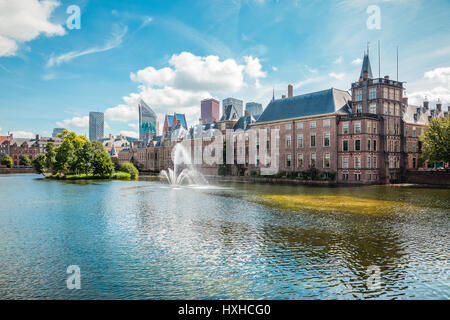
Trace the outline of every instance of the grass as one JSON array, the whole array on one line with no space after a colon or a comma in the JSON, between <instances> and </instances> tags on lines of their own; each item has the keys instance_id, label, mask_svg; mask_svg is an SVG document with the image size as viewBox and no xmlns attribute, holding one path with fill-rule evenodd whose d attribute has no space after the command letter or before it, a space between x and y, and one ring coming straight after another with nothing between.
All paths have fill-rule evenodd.
<instances>
[{"instance_id":1,"label":"grass","mask_svg":"<svg viewBox=\"0 0 450 320\"><path fill-rule=\"evenodd\" d=\"M45 178L49 179L66 180L110 180L108 179L117 180L131 180L131 175L128 173L118 171L120 172L116 172L109 176L95 175L91 173L87 174L71 174L63 175L58 173L52 174L47 174L46 173Z\"/></svg>"},{"instance_id":2,"label":"grass","mask_svg":"<svg viewBox=\"0 0 450 320\"><path fill-rule=\"evenodd\" d=\"M346 196L322 195L317 195L313 196L309 195L269 195L259 197L257 201L266 205L287 210L293 210L298 211L306 209L307 210L314 210L324 212L343 212L352 213L375 214L382 214L395 212L400 208L407 208L411 209L420 207L410 203L395 201L368 199Z\"/></svg>"}]
</instances>

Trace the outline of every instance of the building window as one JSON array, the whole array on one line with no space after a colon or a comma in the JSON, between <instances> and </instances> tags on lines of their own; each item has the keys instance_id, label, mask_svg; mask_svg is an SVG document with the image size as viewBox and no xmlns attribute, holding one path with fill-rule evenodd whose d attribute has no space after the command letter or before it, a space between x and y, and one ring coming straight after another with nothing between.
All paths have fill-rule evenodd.
<instances>
[{"instance_id":1,"label":"building window","mask_svg":"<svg viewBox=\"0 0 450 320\"><path fill-rule=\"evenodd\" d=\"M361 133L361 122L357 121L359 122L355 122L354 129L356 134L357 133Z\"/></svg>"},{"instance_id":2,"label":"building window","mask_svg":"<svg viewBox=\"0 0 450 320\"><path fill-rule=\"evenodd\" d=\"M300 168L303 167L303 154L298 154L298 162L297 166Z\"/></svg>"},{"instance_id":3,"label":"building window","mask_svg":"<svg viewBox=\"0 0 450 320\"><path fill-rule=\"evenodd\" d=\"M285 127L286 130L291 130L291 124L286 124Z\"/></svg>"},{"instance_id":4,"label":"building window","mask_svg":"<svg viewBox=\"0 0 450 320\"><path fill-rule=\"evenodd\" d=\"M311 147L315 147L316 145L316 134L311 134L310 141L310 145Z\"/></svg>"},{"instance_id":5,"label":"building window","mask_svg":"<svg viewBox=\"0 0 450 320\"><path fill-rule=\"evenodd\" d=\"M384 112L383 113L387 115L388 113L388 103L386 102L385 101L383 105L384 109Z\"/></svg>"},{"instance_id":6,"label":"building window","mask_svg":"<svg viewBox=\"0 0 450 320\"><path fill-rule=\"evenodd\" d=\"M359 173L357 173L353 176L355 176L355 181L360 181L361 177L361 174Z\"/></svg>"},{"instance_id":7,"label":"building window","mask_svg":"<svg viewBox=\"0 0 450 320\"><path fill-rule=\"evenodd\" d=\"M343 124L343 134L348 134L349 130L349 126L348 122L344 123Z\"/></svg>"},{"instance_id":8,"label":"building window","mask_svg":"<svg viewBox=\"0 0 450 320\"><path fill-rule=\"evenodd\" d=\"M311 121L310 124L310 128L316 128L316 122L315 121Z\"/></svg>"},{"instance_id":9,"label":"building window","mask_svg":"<svg viewBox=\"0 0 450 320\"><path fill-rule=\"evenodd\" d=\"M303 135L301 134L302 135L298 135L298 148L302 148L303 146Z\"/></svg>"},{"instance_id":10,"label":"building window","mask_svg":"<svg viewBox=\"0 0 450 320\"><path fill-rule=\"evenodd\" d=\"M408 126L405 126L405 136L408 136Z\"/></svg>"},{"instance_id":11,"label":"building window","mask_svg":"<svg viewBox=\"0 0 450 320\"><path fill-rule=\"evenodd\" d=\"M368 141L367 145L368 149L366 150L370 151L371 149L371 141L369 138Z\"/></svg>"},{"instance_id":12,"label":"building window","mask_svg":"<svg viewBox=\"0 0 450 320\"><path fill-rule=\"evenodd\" d=\"M343 168L348 168L349 160L349 158L347 157L343 157Z\"/></svg>"},{"instance_id":13,"label":"building window","mask_svg":"<svg viewBox=\"0 0 450 320\"><path fill-rule=\"evenodd\" d=\"M287 154L286 159L286 167L291 167L291 154Z\"/></svg>"},{"instance_id":14,"label":"building window","mask_svg":"<svg viewBox=\"0 0 450 320\"><path fill-rule=\"evenodd\" d=\"M376 122L373 122L373 133L377 133L377 126Z\"/></svg>"},{"instance_id":15,"label":"building window","mask_svg":"<svg viewBox=\"0 0 450 320\"><path fill-rule=\"evenodd\" d=\"M330 145L330 133L328 132L327 131L324 135L324 147L329 147Z\"/></svg>"},{"instance_id":16,"label":"building window","mask_svg":"<svg viewBox=\"0 0 450 320\"><path fill-rule=\"evenodd\" d=\"M412 164L413 168L416 168L416 158L412 158Z\"/></svg>"},{"instance_id":17,"label":"building window","mask_svg":"<svg viewBox=\"0 0 450 320\"><path fill-rule=\"evenodd\" d=\"M374 169L377 168L377 157L373 157L372 160L372 165Z\"/></svg>"},{"instance_id":18,"label":"building window","mask_svg":"<svg viewBox=\"0 0 450 320\"><path fill-rule=\"evenodd\" d=\"M395 106L395 115L398 116L400 115L399 106L397 103Z\"/></svg>"},{"instance_id":19,"label":"building window","mask_svg":"<svg viewBox=\"0 0 450 320\"><path fill-rule=\"evenodd\" d=\"M326 120L324 120L323 123L323 127L330 127L330 120L328 119Z\"/></svg>"},{"instance_id":20,"label":"building window","mask_svg":"<svg viewBox=\"0 0 450 320\"><path fill-rule=\"evenodd\" d=\"M389 89L389 99L394 100L395 98L394 93L394 89L390 88L392 89Z\"/></svg>"},{"instance_id":21,"label":"building window","mask_svg":"<svg viewBox=\"0 0 450 320\"><path fill-rule=\"evenodd\" d=\"M291 145L291 136L286 136L286 146L288 149Z\"/></svg>"},{"instance_id":22,"label":"building window","mask_svg":"<svg viewBox=\"0 0 450 320\"><path fill-rule=\"evenodd\" d=\"M387 99L389 98L388 93L388 89L389 88L385 87L383 89L383 96L386 100Z\"/></svg>"},{"instance_id":23,"label":"building window","mask_svg":"<svg viewBox=\"0 0 450 320\"><path fill-rule=\"evenodd\" d=\"M371 103L369 106L369 112L373 114L376 114L376 103Z\"/></svg>"},{"instance_id":24,"label":"building window","mask_svg":"<svg viewBox=\"0 0 450 320\"><path fill-rule=\"evenodd\" d=\"M226 123L222 123L221 126L222 130L225 130L226 128Z\"/></svg>"},{"instance_id":25,"label":"building window","mask_svg":"<svg viewBox=\"0 0 450 320\"><path fill-rule=\"evenodd\" d=\"M360 140L355 140L355 151L360 151L361 147L361 145Z\"/></svg>"},{"instance_id":26,"label":"building window","mask_svg":"<svg viewBox=\"0 0 450 320\"><path fill-rule=\"evenodd\" d=\"M374 100L372 99L376 99L376 88L370 88L369 91L369 99Z\"/></svg>"},{"instance_id":27,"label":"building window","mask_svg":"<svg viewBox=\"0 0 450 320\"><path fill-rule=\"evenodd\" d=\"M361 160L360 156L356 156L358 157L355 157L355 167L356 169L360 169L361 167Z\"/></svg>"},{"instance_id":28,"label":"building window","mask_svg":"<svg viewBox=\"0 0 450 320\"><path fill-rule=\"evenodd\" d=\"M416 135L416 129L414 126L412 132L412 137L415 137Z\"/></svg>"},{"instance_id":29,"label":"building window","mask_svg":"<svg viewBox=\"0 0 450 320\"><path fill-rule=\"evenodd\" d=\"M375 140L373 140L373 151L377 151L377 141Z\"/></svg>"},{"instance_id":30,"label":"building window","mask_svg":"<svg viewBox=\"0 0 450 320\"><path fill-rule=\"evenodd\" d=\"M370 133L371 131L371 121L368 121L367 124L367 133Z\"/></svg>"},{"instance_id":31,"label":"building window","mask_svg":"<svg viewBox=\"0 0 450 320\"><path fill-rule=\"evenodd\" d=\"M357 114L358 113L362 113L362 105L360 104L359 103L356 107Z\"/></svg>"},{"instance_id":32,"label":"building window","mask_svg":"<svg viewBox=\"0 0 450 320\"><path fill-rule=\"evenodd\" d=\"M343 173L342 176L342 180L348 180L348 173Z\"/></svg>"},{"instance_id":33,"label":"building window","mask_svg":"<svg viewBox=\"0 0 450 320\"><path fill-rule=\"evenodd\" d=\"M400 99L400 90L395 90L395 100L399 101Z\"/></svg>"},{"instance_id":34,"label":"building window","mask_svg":"<svg viewBox=\"0 0 450 320\"><path fill-rule=\"evenodd\" d=\"M390 103L389 106L389 113L390 115L394 115L394 108L392 103Z\"/></svg>"},{"instance_id":35,"label":"building window","mask_svg":"<svg viewBox=\"0 0 450 320\"><path fill-rule=\"evenodd\" d=\"M343 140L343 151L348 151L348 140Z\"/></svg>"},{"instance_id":36,"label":"building window","mask_svg":"<svg viewBox=\"0 0 450 320\"><path fill-rule=\"evenodd\" d=\"M316 163L316 153L311 153L311 160L310 158L311 162L311 167L315 167Z\"/></svg>"},{"instance_id":37,"label":"building window","mask_svg":"<svg viewBox=\"0 0 450 320\"><path fill-rule=\"evenodd\" d=\"M302 130L303 128L303 123L297 123L297 129Z\"/></svg>"},{"instance_id":38,"label":"building window","mask_svg":"<svg viewBox=\"0 0 450 320\"><path fill-rule=\"evenodd\" d=\"M371 158L369 155L367 158L367 168L370 168L371 166Z\"/></svg>"},{"instance_id":39,"label":"building window","mask_svg":"<svg viewBox=\"0 0 450 320\"><path fill-rule=\"evenodd\" d=\"M330 153L325 153L324 158L324 168L329 168L330 166Z\"/></svg>"},{"instance_id":40,"label":"building window","mask_svg":"<svg viewBox=\"0 0 450 320\"><path fill-rule=\"evenodd\" d=\"M362 101L362 90L357 90L356 93L356 101Z\"/></svg>"}]
</instances>

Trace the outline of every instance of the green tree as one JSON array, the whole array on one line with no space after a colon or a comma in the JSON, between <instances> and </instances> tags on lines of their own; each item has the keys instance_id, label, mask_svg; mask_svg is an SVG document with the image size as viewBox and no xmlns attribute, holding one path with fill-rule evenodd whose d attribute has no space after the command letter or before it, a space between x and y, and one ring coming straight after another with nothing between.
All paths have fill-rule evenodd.
<instances>
[{"instance_id":1,"label":"green tree","mask_svg":"<svg viewBox=\"0 0 450 320\"><path fill-rule=\"evenodd\" d=\"M46 160L45 166L47 170L54 171L55 163L56 165L56 155L57 149L54 144L53 142L48 142L46 146L45 162Z\"/></svg>"},{"instance_id":2,"label":"green tree","mask_svg":"<svg viewBox=\"0 0 450 320\"><path fill-rule=\"evenodd\" d=\"M95 154L94 157L92 164L93 172L93 174L102 176L103 177L109 177L114 171L114 165L109 155L104 151L103 152Z\"/></svg>"},{"instance_id":3,"label":"green tree","mask_svg":"<svg viewBox=\"0 0 450 320\"><path fill-rule=\"evenodd\" d=\"M33 166L38 173L40 174L44 174L46 171L46 163L47 163L45 154L38 154L33 161Z\"/></svg>"},{"instance_id":4,"label":"green tree","mask_svg":"<svg viewBox=\"0 0 450 320\"><path fill-rule=\"evenodd\" d=\"M26 155L22 155L20 158L19 164L23 166L27 166L31 165L31 162L28 156Z\"/></svg>"},{"instance_id":5,"label":"green tree","mask_svg":"<svg viewBox=\"0 0 450 320\"><path fill-rule=\"evenodd\" d=\"M432 120L425 131L424 135L420 137L422 144L422 159L427 160L434 163L439 162L450 163L450 117L444 117L446 118L434 119Z\"/></svg>"},{"instance_id":6,"label":"green tree","mask_svg":"<svg viewBox=\"0 0 450 320\"><path fill-rule=\"evenodd\" d=\"M75 172L80 173L84 173L86 174L91 172L92 168L92 164L94 157L94 150L92 145L89 141L82 146L82 147L77 149L75 152L76 159L74 163Z\"/></svg>"},{"instance_id":7,"label":"green tree","mask_svg":"<svg viewBox=\"0 0 450 320\"><path fill-rule=\"evenodd\" d=\"M9 168L11 168L13 164L13 160L12 159L8 154L5 154L2 159L1 164L7 166Z\"/></svg>"},{"instance_id":8,"label":"green tree","mask_svg":"<svg viewBox=\"0 0 450 320\"><path fill-rule=\"evenodd\" d=\"M71 139L67 139L67 135L59 148L58 146L55 157L55 170L63 173L67 173L69 170L71 166L74 159L75 154L75 149Z\"/></svg>"},{"instance_id":9,"label":"green tree","mask_svg":"<svg viewBox=\"0 0 450 320\"><path fill-rule=\"evenodd\" d=\"M126 172L130 174L132 180L137 180L138 178L139 173L138 169L131 163L129 162L125 162L121 164L119 168L119 171L124 172Z\"/></svg>"}]
</instances>

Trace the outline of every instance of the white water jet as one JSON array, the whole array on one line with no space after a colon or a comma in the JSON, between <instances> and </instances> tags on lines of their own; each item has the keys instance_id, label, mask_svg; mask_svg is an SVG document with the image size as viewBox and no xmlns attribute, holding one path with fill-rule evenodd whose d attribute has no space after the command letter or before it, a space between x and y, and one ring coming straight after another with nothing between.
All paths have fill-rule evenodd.
<instances>
[{"instance_id":1,"label":"white water jet","mask_svg":"<svg viewBox=\"0 0 450 320\"><path fill-rule=\"evenodd\" d=\"M187 184L203 185L208 183L204 176L199 172L197 171L192 163L190 155L182 144L178 143L174 147L172 151L174 167L173 170L169 168L166 170L161 171L160 176L161 177L167 180L168 183L172 185L180 185L184 182L187 182Z\"/></svg>"}]
</instances>

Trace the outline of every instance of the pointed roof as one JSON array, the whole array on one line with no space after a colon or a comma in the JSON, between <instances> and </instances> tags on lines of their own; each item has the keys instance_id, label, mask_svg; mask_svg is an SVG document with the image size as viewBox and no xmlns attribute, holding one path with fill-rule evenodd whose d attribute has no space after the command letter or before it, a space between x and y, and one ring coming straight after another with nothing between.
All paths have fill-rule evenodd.
<instances>
[{"instance_id":1,"label":"pointed roof","mask_svg":"<svg viewBox=\"0 0 450 320\"><path fill-rule=\"evenodd\" d=\"M364 72L368 71L368 78L372 79L373 77L370 61L368 52L367 54L366 52L364 55L364 58L361 70L360 78L364 76Z\"/></svg>"}]
</instances>

